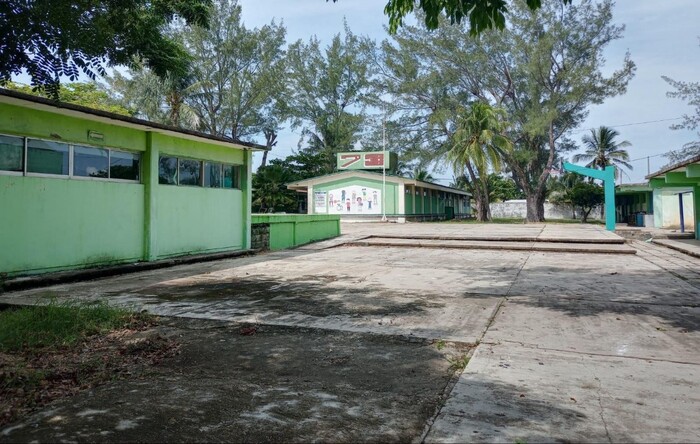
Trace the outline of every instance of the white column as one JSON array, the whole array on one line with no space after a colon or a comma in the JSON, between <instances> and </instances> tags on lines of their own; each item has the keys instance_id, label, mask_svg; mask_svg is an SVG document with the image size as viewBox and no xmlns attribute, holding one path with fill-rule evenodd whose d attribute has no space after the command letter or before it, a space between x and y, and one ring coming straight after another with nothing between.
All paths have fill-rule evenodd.
<instances>
[{"instance_id":1,"label":"white column","mask_svg":"<svg viewBox=\"0 0 700 444\"><path fill-rule=\"evenodd\" d=\"M314 201L313 186L309 184L307 191L307 214L313 214Z\"/></svg>"},{"instance_id":2,"label":"white column","mask_svg":"<svg viewBox=\"0 0 700 444\"><path fill-rule=\"evenodd\" d=\"M398 223L405 223L405 183L400 182L398 186L398 204L397 213L399 214L398 219Z\"/></svg>"}]
</instances>

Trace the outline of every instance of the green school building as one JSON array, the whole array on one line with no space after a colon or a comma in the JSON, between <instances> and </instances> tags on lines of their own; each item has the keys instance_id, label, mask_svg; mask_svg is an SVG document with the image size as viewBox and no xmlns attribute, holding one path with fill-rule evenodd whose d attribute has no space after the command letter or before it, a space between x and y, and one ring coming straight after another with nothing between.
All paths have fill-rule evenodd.
<instances>
[{"instance_id":1,"label":"green school building","mask_svg":"<svg viewBox=\"0 0 700 444\"><path fill-rule=\"evenodd\" d=\"M471 217L470 194L465 191L428 182L420 181L387 173L384 178L381 171L371 170L350 169L349 170L303 180L288 184L288 188L307 195L307 214L323 214L338 215L345 220L352 219L356 220L381 219L384 214L390 220L399 222L412 221L442 220Z\"/></svg>"},{"instance_id":2,"label":"green school building","mask_svg":"<svg viewBox=\"0 0 700 444\"><path fill-rule=\"evenodd\" d=\"M251 245L251 163L253 151L266 149L258 145L187 130L0 89L0 278L5 277L103 265L155 260L190 254L223 252L249 249Z\"/></svg>"}]
</instances>

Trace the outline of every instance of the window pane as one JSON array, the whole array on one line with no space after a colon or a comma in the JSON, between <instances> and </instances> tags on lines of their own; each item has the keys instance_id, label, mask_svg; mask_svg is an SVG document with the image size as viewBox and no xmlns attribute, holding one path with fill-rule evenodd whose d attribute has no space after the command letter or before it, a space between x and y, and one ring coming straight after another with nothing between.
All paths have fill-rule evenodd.
<instances>
[{"instance_id":1,"label":"window pane","mask_svg":"<svg viewBox=\"0 0 700 444\"><path fill-rule=\"evenodd\" d=\"M180 159L179 168L180 173L179 182L180 185L188 185L201 186L200 178L201 174L201 170L202 162L200 161L185 159Z\"/></svg>"},{"instance_id":2,"label":"window pane","mask_svg":"<svg viewBox=\"0 0 700 444\"><path fill-rule=\"evenodd\" d=\"M68 175L69 165L69 146L62 143L29 139L27 142L28 148L27 172L50 174Z\"/></svg>"},{"instance_id":3,"label":"window pane","mask_svg":"<svg viewBox=\"0 0 700 444\"><path fill-rule=\"evenodd\" d=\"M73 176L108 178L108 150L81 146L74 146Z\"/></svg>"},{"instance_id":4,"label":"window pane","mask_svg":"<svg viewBox=\"0 0 700 444\"><path fill-rule=\"evenodd\" d=\"M224 188L236 188L236 189L240 188L239 183L239 166L228 165L224 165L223 170L224 168Z\"/></svg>"},{"instance_id":5,"label":"window pane","mask_svg":"<svg viewBox=\"0 0 700 444\"><path fill-rule=\"evenodd\" d=\"M110 154L110 178L117 179L131 180L138 181L140 177L140 153L133 153L117 151L112 150Z\"/></svg>"},{"instance_id":6,"label":"window pane","mask_svg":"<svg viewBox=\"0 0 700 444\"><path fill-rule=\"evenodd\" d=\"M9 171L23 171L23 157L24 143L23 138L6 136L0 136L0 170Z\"/></svg>"},{"instance_id":7,"label":"window pane","mask_svg":"<svg viewBox=\"0 0 700 444\"><path fill-rule=\"evenodd\" d=\"M159 162L159 184L170 184L174 185L177 184L177 158L173 157L160 157Z\"/></svg>"},{"instance_id":8,"label":"window pane","mask_svg":"<svg viewBox=\"0 0 700 444\"><path fill-rule=\"evenodd\" d=\"M204 167L204 186L207 187L220 188L222 185L222 165L218 163L205 162Z\"/></svg>"}]
</instances>

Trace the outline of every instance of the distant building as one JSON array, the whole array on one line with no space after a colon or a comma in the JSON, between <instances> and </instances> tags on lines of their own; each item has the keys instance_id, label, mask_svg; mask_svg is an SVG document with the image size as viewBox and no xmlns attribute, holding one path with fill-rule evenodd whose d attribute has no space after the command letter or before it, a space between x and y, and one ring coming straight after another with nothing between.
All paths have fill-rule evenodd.
<instances>
[{"instance_id":1,"label":"distant building","mask_svg":"<svg viewBox=\"0 0 700 444\"><path fill-rule=\"evenodd\" d=\"M354 152L338 154L338 166L339 172L294 182L287 185L290 189L307 195L307 213L312 214L333 214L340 215L342 219L379 219L384 215L391 220L402 222L409 220L415 221L438 220L469 217L471 213L470 202L471 193L450 187L391 174L392 160L387 156L385 165L382 152ZM387 171L384 183L382 171L383 166Z\"/></svg>"}]
</instances>

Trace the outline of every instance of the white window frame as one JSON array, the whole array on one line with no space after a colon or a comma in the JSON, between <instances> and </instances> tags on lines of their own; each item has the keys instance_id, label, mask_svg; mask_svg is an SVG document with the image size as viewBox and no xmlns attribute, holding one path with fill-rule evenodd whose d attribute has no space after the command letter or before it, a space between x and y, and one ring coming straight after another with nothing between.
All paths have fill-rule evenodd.
<instances>
[{"instance_id":1,"label":"white window frame","mask_svg":"<svg viewBox=\"0 0 700 444\"><path fill-rule=\"evenodd\" d=\"M164 157L176 159L177 180L175 184L162 184L158 181L158 185L170 187L174 186L178 187L195 188L199 188L211 190L233 190L242 191L241 177L241 171L243 164L228 163L215 160L197 158L186 156L180 156L175 154L171 154L167 152L161 152L159 155L159 160ZM184 185L180 184L180 160L191 160L200 162L200 176L199 185ZM221 168L221 177L222 185L219 187L212 187L204 186L204 181L205 163L219 164ZM223 167L230 166L238 169L235 186L228 188L223 185L224 181L224 174Z\"/></svg>"},{"instance_id":2,"label":"white window frame","mask_svg":"<svg viewBox=\"0 0 700 444\"><path fill-rule=\"evenodd\" d=\"M144 152L132 150L102 146L98 146L81 143L67 142L37 137L23 136L12 134L0 133L0 135L9 137L20 138L23 140L23 163L21 172L0 170L0 175L28 177L38 177L43 178L97 181L122 183L137 184L141 184L143 165L142 161ZM92 177L74 176L74 149L75 145L91 148L106 150L108 151L108 177L110 173L111 161L111 152L115 151L139 155L139 171L137 180ZM28 143L29 139L48 142L60 143L68 145L68 175L60 174L37 173L28 171Z\"/></svg>"}]
</instances>

